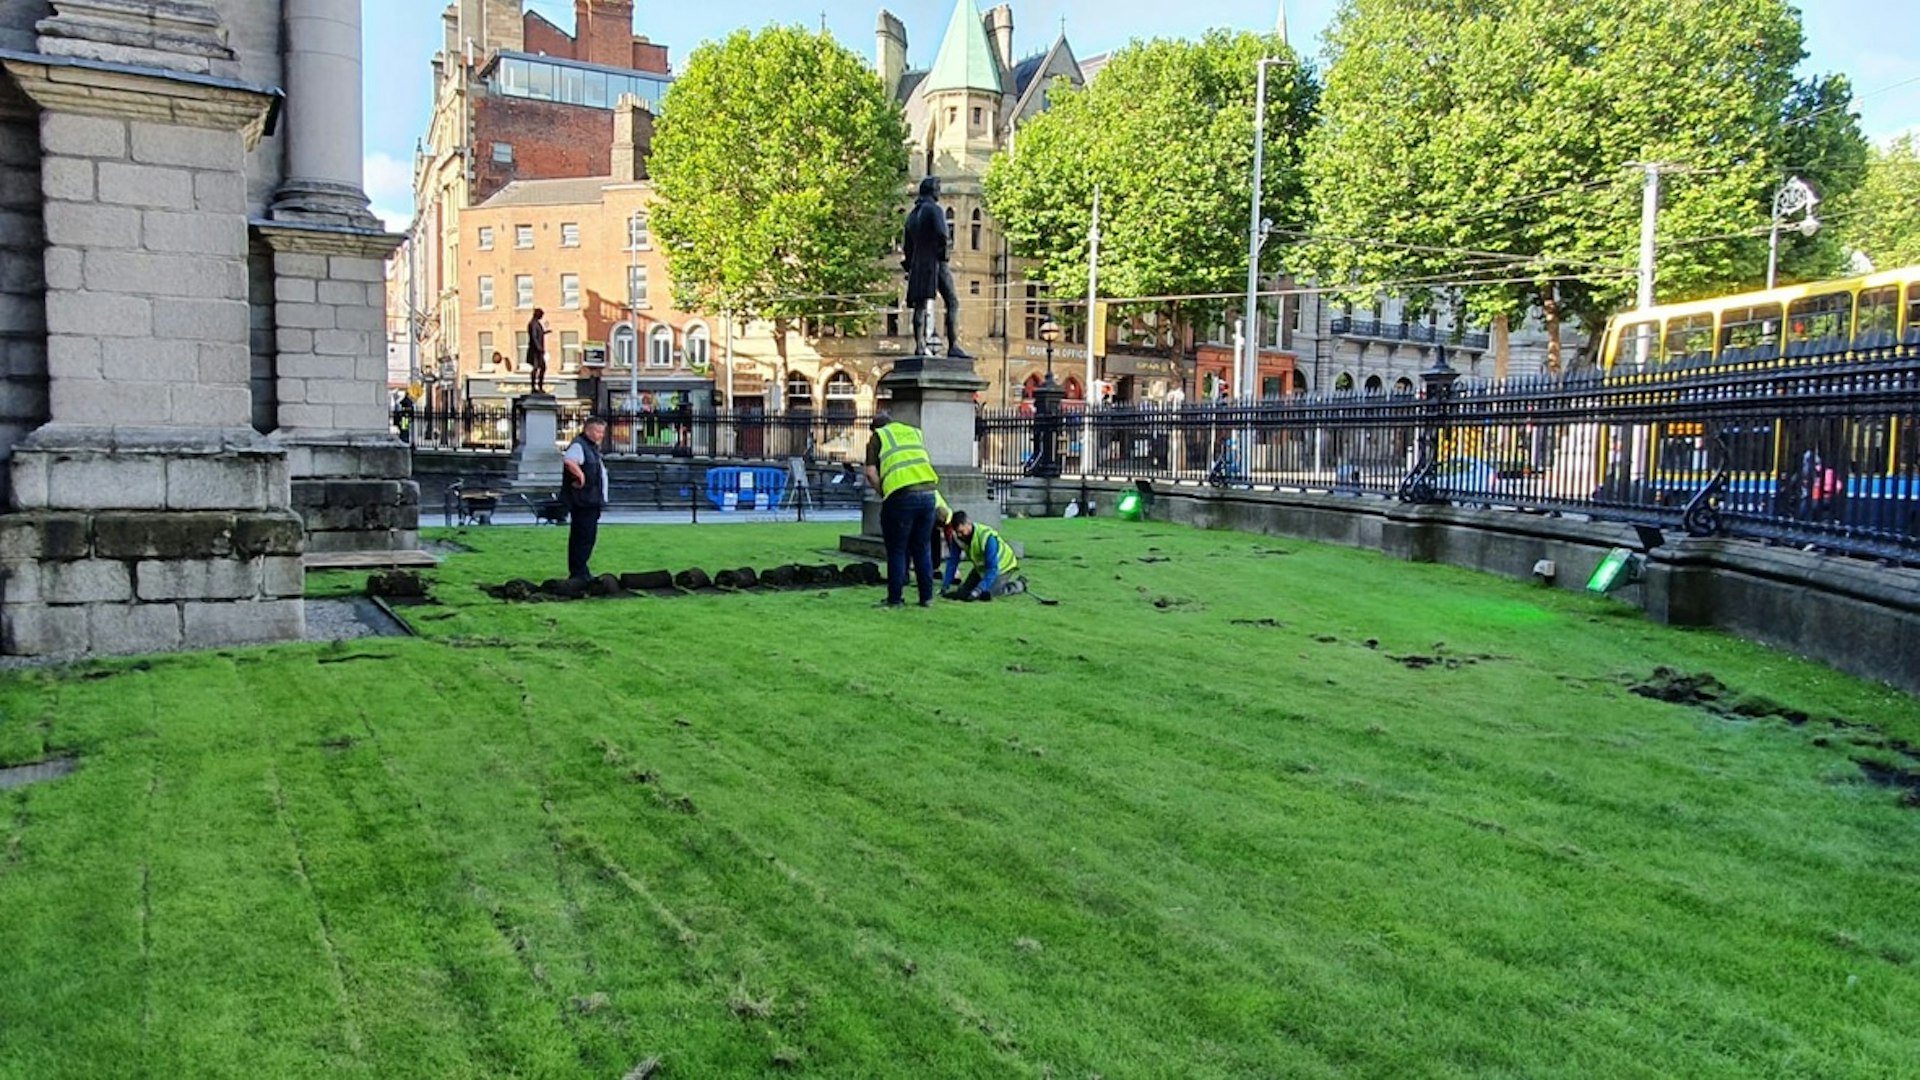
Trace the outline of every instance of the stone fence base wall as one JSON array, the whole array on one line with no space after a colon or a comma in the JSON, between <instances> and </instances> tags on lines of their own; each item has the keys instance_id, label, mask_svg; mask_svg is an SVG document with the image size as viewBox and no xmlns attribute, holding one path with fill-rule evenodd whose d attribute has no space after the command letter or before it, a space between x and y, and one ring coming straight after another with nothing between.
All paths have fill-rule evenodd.
<instances>
[{"instance_id":1,"label":"stone fence base wall","mask_svg":"<svg viewBox=\"0 0 1920 1080\"><path fill-rule=\"evenodd\" d=\"M1709 626L1920 695L1920 571L1740 540L1691 538L1669 530L1664 543L1645 553L1641 579L1612 594L1670 625ZM1189 525L1282 536L1377 550L1407 561L1445 563L1518 579L1531 579L1541 559L1555 563L1554 587L1581 590L1602 559L1615 546L1640 551L1640 536L1628 525L1579 521L1549 515L1443 506L1412 506L1377 498L1301 493L1157 487L1151 518ZM1108 482L1022 480L1004 491L1008 516L1058 515L1085 490L1099 514L1110 514L1117 494L1132 485Z\"/></svg>"}]
</instances>

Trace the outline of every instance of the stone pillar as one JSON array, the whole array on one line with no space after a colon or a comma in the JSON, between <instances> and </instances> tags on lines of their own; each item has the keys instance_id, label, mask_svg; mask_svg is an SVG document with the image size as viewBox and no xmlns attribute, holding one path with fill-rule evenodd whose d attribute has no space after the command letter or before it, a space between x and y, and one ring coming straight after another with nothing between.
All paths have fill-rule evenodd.
<instances>
[{"instance_id":1,"label":"stone pillar","mask_svg":"<svg viewBox=\"0 0 1920 1080\"><path fill-rule=\"evenodd\" d=\"M529 395L517 398L514 431L515 444L510 456L511 488L522 491L555 492L561 487L562 453L557 447L560 409L556 400L547 394Z\"/></svg>"},{"instance_id":2,"label":"stone pillar","mask_svg":"<svg viewBox=\"0 0 1920 1080\"><path fill-rule=\"evenodd\" d=\"M305 221L378 231L380 222L370 213L363 177L362 65L361 3L356 0L283 0L286 41L284 56L288 98L286 124L286 179L276 195L271 216L277 221Z\"/></svg>"},{"instance_id":3,"label":"stone pillar","mask_svg":"<svg viewBox=\"0 0 1920 1080\"><path fill-rule=\"evenodd\" d=\"M277 93L223 77L234 65L218 15L209 4L122 1L111 6L55 2L55 16L41 23L40 53L0 53L7 74L40 109L41 181L47 236L45 258L49 420L15 446L8 514L0 515L0 648L13 655L71 655L300 638L304 629L299 521L291 512L286 456L250 427L245 165L277 107Z\"/></svg>"},{"instance_id":4,"label":"stone pillar","mask_svg":"<svg viewBox=\"0 0 1920 1080\"><path fill-rule=\"evenodd\" d=\"M940 491L955 510L963 510L974 520L997 526L1000 520L999 507L989 498L985 474L974 464L975 418L974 395L987 387L988 382L975 374L971 361L912 356L899 362L879 383L892 393L887 411L893 419L919 428L926 439L929 455L940 478ZM842 551L872 556L885 553L879 522L879 493L869 491L863 507L861 535L841 537ZM865 445L858 449L864 462Z\"/></svg>"},{"instance_id":5,"label":"stone pillar","mask_svg":"<svg viewBox=\"0 0 1920 1080\"><path fill-rule=\"evenodd\" d=\"M361 4L354 0L285 0L285 62L288 87L286 179L275 198L269 219L252 223L272 255L274 441L288 451L294 508L306 523L310 562L343 553L400 553L418 549L418 487L411 479L411 452L391 434L386 386L384 261L404 238L387 232L369 210L362 177Z\"/></svg>"}]
</instances>

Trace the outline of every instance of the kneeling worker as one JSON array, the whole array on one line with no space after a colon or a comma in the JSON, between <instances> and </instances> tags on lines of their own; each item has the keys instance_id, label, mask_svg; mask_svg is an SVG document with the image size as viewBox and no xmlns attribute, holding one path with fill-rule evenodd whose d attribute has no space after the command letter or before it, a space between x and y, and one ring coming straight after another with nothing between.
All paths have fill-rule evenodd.
<instances>
[{"instance_id":1,"label":"kneeling worker","mask_svg":"<svg viewBox=\"0 0 1920 1080\"><path fill-rule=\"evenodd\" d=\"M950 532L951 538L943 580L943 594L965 600L989 600L997 596L1015 595L1026 591L1026 581L1019 573L1019 563L1011 545L991 527L971 521L963 510L952 514ZM952 587L963 550L971 568L965 583L955 592Z\"/></svg>"}]
</instances>

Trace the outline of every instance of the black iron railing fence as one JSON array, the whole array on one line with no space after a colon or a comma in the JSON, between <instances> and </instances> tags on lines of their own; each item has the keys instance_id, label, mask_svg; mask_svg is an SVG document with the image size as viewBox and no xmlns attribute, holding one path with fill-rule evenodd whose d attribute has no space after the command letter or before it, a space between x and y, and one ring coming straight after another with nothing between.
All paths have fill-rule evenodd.
<instances>
[{"instance_id":1,"label":"black iron railing fence","mask_svg":"<svg viewBox=\"0 0 1920 1080\"><path fill-rule=\"evenodd\" d=\"M1392 396L1332 395L1170 409L1114 408L1059 416L988 413L980 421L980 460L1000 480L1048 474L1319 491L1568 513L1782 541L1906 561L1920 561L1920 348L1905 347L1617 378L1531 379L1496 385L1460 385L1451 372L1430 373L1422 393Z\"/></svg>"},{"instance_id":2,"label":"black iron railing fence","mask_svg":"<svg viewBox=\"0 0 1920 1080\"><path fill-rule=\"evenodd\" d=\"M871 417L852 413L794 413L771 415L720 410L668 409L610 415L606 451L616 455L691 457L782 462L794 457L823 462L856 461L864 455ZM470 405L451 412L399 409L391 416L395 433L416 448L464 450L507 450L513 446L514 417L509 406ZM586 405L568 405L561 408L558 443L570 442L591 411Z\"/></svg>"}]
</instances>

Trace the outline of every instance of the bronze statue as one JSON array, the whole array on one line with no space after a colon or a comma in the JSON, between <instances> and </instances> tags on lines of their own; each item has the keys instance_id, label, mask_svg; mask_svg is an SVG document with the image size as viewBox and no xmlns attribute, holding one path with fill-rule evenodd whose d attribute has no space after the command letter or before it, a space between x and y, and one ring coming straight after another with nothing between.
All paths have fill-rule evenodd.
<instances>
[{"instance_id":1,"label":"bronze statue","mask_svg":"<svg viewBox=\"0 0 1920 1080\"><path fill-rule=\"evenodd\" d=\"M938 202L940 183L937 177L928 176L920 182L918 196L907 217L904 233L904 269L907 275L907 303L911 313L916 355L928 355L927 343L932 301L937 294L945 305L946 356L956 359L972 359L959 346L957 340L958 299L949 264L949 237L947 220Z\"/></svg>"}]
</instances>

